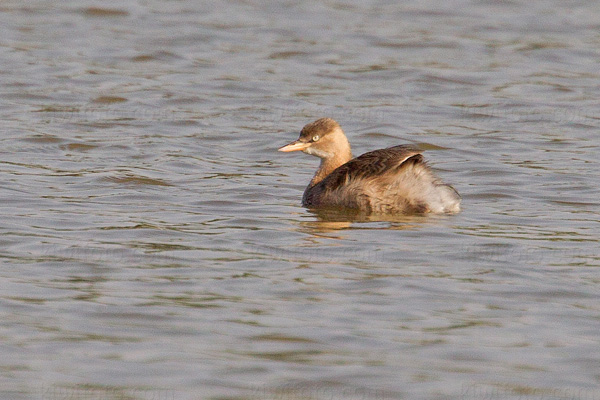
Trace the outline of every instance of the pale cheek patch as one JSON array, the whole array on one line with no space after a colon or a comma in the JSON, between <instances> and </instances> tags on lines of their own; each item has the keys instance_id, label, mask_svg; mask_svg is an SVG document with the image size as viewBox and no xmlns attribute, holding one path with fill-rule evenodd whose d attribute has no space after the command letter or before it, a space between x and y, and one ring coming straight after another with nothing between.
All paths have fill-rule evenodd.
<instances>
[{"instance_id":1,"label":"pale cheek patch","mask_svg":"<svg viewBox=\"0 0 600 400\"><path fill-rule=\"evenodd\" d=\"M329 153L325 151L321 150L311 147L308 148L304 150L303 151L307 154L308 154L316 156L320 158L329 158L333 156Z\"/></svg>"}]
</instances>

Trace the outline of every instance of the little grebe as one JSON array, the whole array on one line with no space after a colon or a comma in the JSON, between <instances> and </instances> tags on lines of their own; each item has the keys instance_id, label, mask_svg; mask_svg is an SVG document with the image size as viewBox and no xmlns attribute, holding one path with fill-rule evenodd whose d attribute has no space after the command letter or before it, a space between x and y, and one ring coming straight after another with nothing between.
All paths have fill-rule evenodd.
<instances>
[{"instance_id":1,"label":"little grebe","mask_svg":"<svg viewBox=\"0 0 600 400\"><path fill-rule=\"evenodd\" d=\"M300 151L321 158L321 165L303 194L302 205L309 208L334 207L344 207L370 213L455 213L459 211L461 198L454 188L441 182L431 171L424 160L420 150L410 146L401 145L368 152L353 159L350 144L338 123L331 118L322 118L307 125L302 129L299 139L278 149L283 152Z\"/></svg>"}]
</instances>

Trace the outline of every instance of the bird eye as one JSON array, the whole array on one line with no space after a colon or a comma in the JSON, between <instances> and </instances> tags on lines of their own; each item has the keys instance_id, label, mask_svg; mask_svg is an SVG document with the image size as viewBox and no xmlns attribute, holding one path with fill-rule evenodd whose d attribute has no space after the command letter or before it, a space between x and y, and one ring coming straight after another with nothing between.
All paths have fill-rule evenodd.
<instances>
[{"instance_id":1,"label":"bird eye","mask_svg":"<svg viewBox=\"0 0 600 400\"><path fill-rule=\"evenodd\" d=\"M316 135L312 137L312 141L315 142L319 140L319 136L317 135Z\"/></svg>"}]
</instances>

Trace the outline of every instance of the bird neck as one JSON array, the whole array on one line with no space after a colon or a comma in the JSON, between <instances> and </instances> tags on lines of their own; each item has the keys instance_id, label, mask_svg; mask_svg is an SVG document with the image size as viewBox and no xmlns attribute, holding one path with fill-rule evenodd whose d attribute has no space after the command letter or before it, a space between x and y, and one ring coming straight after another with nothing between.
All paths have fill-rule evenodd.
<instances>
[{"instance_id":1,"label":"bird neck","mask_svg":"<svg viewBox=\"0 0 600 400\"><path fill-rule=\"evenodd\" d=\"M347 148L341 149L344 151L339 151L329 157L325 157L321 158L321 162L319 168L310 182L310 186L314 186L320 182L324 179L336 169L342 165L346 163L352 159L352 155L351 150L349 144L347 144Z\"/></svg>"}]
</instances>

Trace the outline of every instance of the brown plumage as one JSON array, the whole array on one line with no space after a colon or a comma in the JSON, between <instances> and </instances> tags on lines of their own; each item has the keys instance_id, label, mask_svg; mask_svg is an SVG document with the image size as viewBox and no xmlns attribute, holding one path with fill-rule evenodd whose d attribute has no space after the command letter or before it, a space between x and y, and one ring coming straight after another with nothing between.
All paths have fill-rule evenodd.
<instances>
[{"instance_id":1,"label":"brown plumage","mask_svg":"<svg viewBox=\"0 0 600 400\"><path fill-rule=\"evenodd\" d=\"M460 211L460 196L452 187L441 182L431 171L425 162L420 150L410 146L401 145L369 152L353 159L349 143L339 124L331 118L322 118L303 127L298 140L278 149L285 152L301 151L321 158L321 165L304 193L302 202L303 206L311 208L340 207L355 209L369 213L454 213Z\"/></svg>"}]
</instances>

